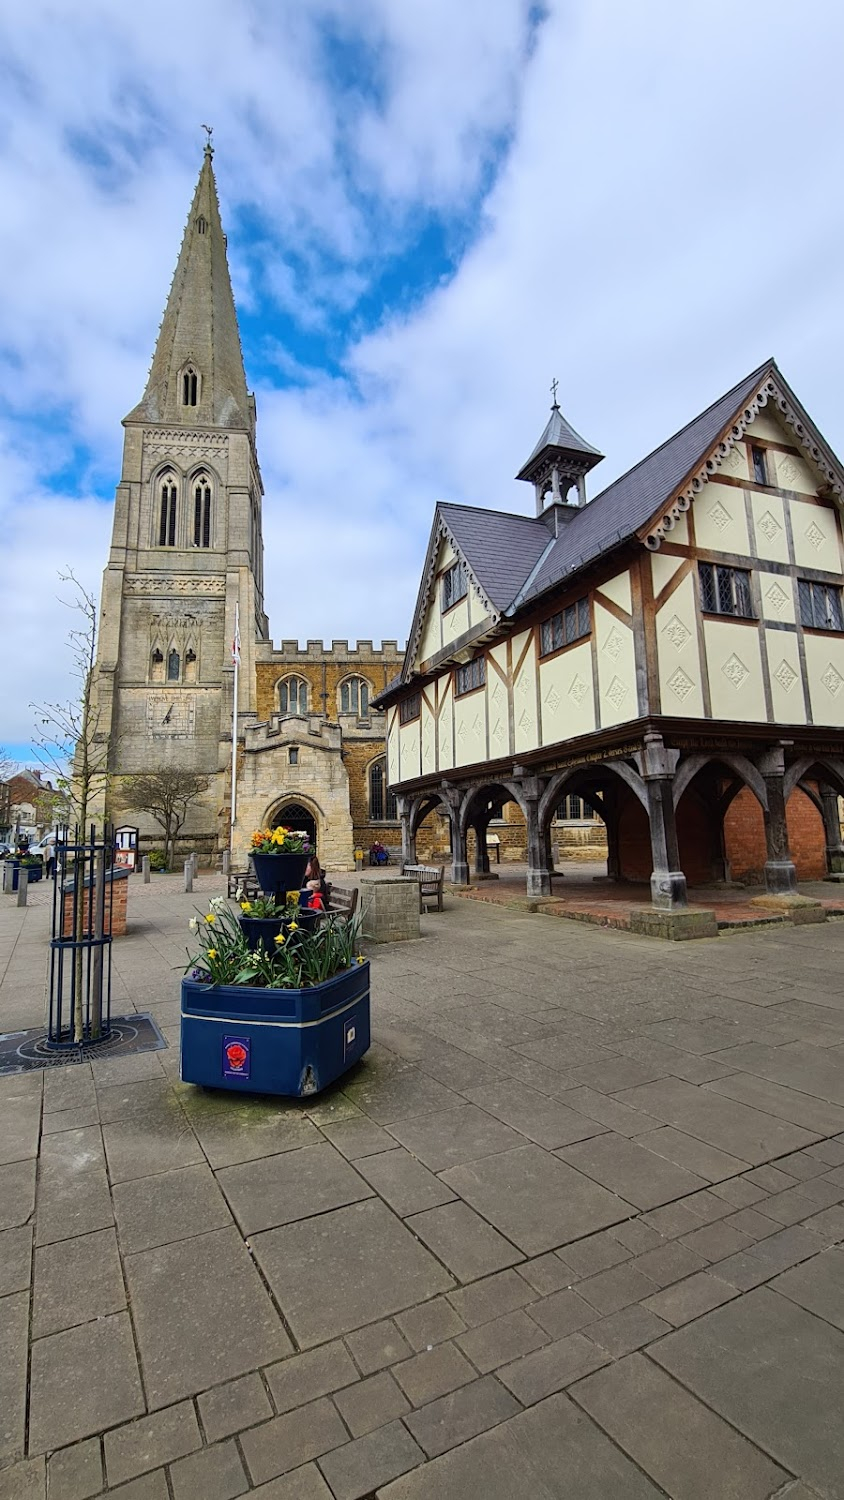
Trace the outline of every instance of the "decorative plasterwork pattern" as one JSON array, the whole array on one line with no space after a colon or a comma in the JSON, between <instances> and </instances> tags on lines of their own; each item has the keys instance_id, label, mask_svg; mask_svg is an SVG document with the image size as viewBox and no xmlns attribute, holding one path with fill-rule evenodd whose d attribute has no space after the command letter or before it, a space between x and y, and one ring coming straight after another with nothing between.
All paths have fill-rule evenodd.
<instances>
[{"instance_id":1,"label":"decorative plasterwork pattern","mask_svg":"<svg viewBox=\"0 0 844 1500\"><path fill-rule=\"evenodd\" d=\"M844 500L844 483L838 470L832 465L806 429L787 397L780 391L773 377L769 377L742 411L723 439L719 442L680 492L674 498L652 530L644 538L644 545L650 550L658 550L663 540L673 529L683 514L688 511L695 496L701 492L707 482L727 461L760 411L771 401L792 429L801 445L835 497L840 501Z\"/></svg>"},{"instance_id":2,"label":"decorative plasterwork pattern","mask_svg":"<svg viewBox=\"0 0 844 1500\"><path fill-rule=\"evenodd\" d=\"M436 564L441 542L447 541L467 571L468 580L479 596L492 624L497 624L501 614L493 605L473 573L467 566L460 547L442 517L432 536L424 574L421 583L416 615L408 644L405 666L402 673L402 680L406 682L412 673L433 589L433 585L436 574Z\"/></svg>"},{"instance_id":3,"label":"decorative plasterwork pattern","mask_svg":"<svg viewBox=\"0 0 844 1500\"><path fill-rule=\"evenodd\" d=\"M172 596L225 597L226 581L224 577L210 577L206 575L150 574L125 577L124 592L129 595L146 596Z\"/></svg>"},{"instance_id":4,"label":"decorative plasterwork pattern","mask_svg":"<svg viewBox=\"0 0 844 1500\"><path fill-rule=\"evenodd\" d=\"M161 453L186 453L193 457L205 457L210 458L226 452L228 447L228 435L205 432L192 432L179 429L144 429L144 446L150 454Z\"/></svg>"}]
</instances>

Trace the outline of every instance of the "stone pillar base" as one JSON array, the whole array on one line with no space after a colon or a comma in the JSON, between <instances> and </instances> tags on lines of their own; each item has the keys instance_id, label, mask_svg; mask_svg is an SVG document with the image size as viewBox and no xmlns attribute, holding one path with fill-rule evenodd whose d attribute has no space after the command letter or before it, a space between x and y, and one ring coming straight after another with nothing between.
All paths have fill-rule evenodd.
<instances>
[{"instance_id":1,"label":"stone pillar base","mask_svg":"<svg viewBox=\"0 0 844 1500\"><path fill-rule=\"evenodd\" d=\"M827 921L827 910L820 902L796 893L784 893L782 894L770 894L753 898L750 904L761 909L781 914L788 917L795 925L804 925Z\"/></svg>"},{"instance_id":2,"label":"stone pillar base","mask_svg":"<svg viewBox=\"0 0 844 1500\"><path fill-rule=\"evenodd\" d=\"M768 860L764 867L766 890L769 895L792 894L797 894L797 880L795 866L791 860Z\"/></svg>"},{"instance_id":3,"label":"stone pillar base","mask_svg":"<svg viewBox=\"0 0 844 1500\"><path fill-rule=\"evenodd\" d=\"M529 868L527 872L527 881L526 888L528 896L546 896L551 895L552 891L550 873L547 869L533 869Z\"/></svg>"},{"instance_id":4,"label":"stone pillar base","mask_svg":"<svg viewBox=\"0 0 844 1500\"><path fill-rule=\"evenodd\" d=\"M380 879L363 876L359 883L362 923L362 936L372 941L382 943L403 941L420 938L419 885L416 879L403 877Z\"/></svg>"},{"instance_id":5,"label":"stone pillar base","mask_svg":"<svg viewBox=\"0 0 844 1500\"><path fill-rule=\"evenodd\" d=\"M685 876L682 871L675 870L667 871L653 871L650 882L652 902L654 909L669 912L687 909L687 889Z\"/></svg>"},{"instance_id":6,"label":"stone pillar base","mask_svg":"<svg viewBox=\"0 0 844 1500\"><path fill-rule=\"evenodd\" d=\"M718 937L719 933L716 917L714 911L698 909L691 910L687 909L670 911L655 909L637 909L630 912L630 930L641 935L676 941Z\"/></svg>"},{"instance_id":7,"label":"stone pillar base","mask_svg":"<svg viewBox=\"0 0 844 1500\"><path fill-rule=\"evenodd\" d=\"M456 885L469 885L469 868L467 862L454 862L452 865L452 883Z\"/></svg>"}]
</instances>

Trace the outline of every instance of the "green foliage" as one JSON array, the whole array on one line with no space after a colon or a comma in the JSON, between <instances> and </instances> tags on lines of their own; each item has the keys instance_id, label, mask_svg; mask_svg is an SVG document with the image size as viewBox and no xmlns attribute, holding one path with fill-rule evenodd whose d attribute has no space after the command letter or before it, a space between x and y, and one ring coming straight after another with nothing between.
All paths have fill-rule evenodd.
<instances>
[{"instance_id":1,"label":"green foliage","mask_svg":"<svg viewBox=\"0 0 844 1500\"><path fill-rule=\"evenodd\" d=\"M165 853L160 850L155 849L150 851L148 856L149 860L150 870L154 872L162 872L167 870L167 859Z\"/></svg>"},{"instance_id":2,"label":"green foliage","mask_svg":"<svg viewBox=\"0 0 844 1500\"><path fill-rule=\"evenodd\" d=\"M286 902L280 902L273 896L263 895L241 900L242 888L239 888L236 894L242 912L245 917L257 919L286 918L293 921L299 903L299 890L287 894Z\"/></svg>"},{"instance_id":3,"label":"green foliage","mask_svg":"<svg viewBox=\"0 0 844 1500\"><path fill-rule=\"evenodd\" d=\"M189 925L201 944L199 952L189 957L186 969L195 978L216 985L245 985L266 988L305 988L323 982L365 960L356 952L360 928L359 919L344 924L327 919L314 930L306 931L295 919L295 910L291 903L286 909L293 914L268 950L261 941L255 950L250 950L234 913L223 896L211 899L208 912L192 918Z\"/></svg>"}]
</instances>

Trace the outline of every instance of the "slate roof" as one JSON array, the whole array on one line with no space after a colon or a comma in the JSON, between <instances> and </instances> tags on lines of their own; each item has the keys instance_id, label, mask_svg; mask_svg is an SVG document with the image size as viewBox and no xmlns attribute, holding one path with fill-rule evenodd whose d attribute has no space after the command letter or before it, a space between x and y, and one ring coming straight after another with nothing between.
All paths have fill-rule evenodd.
<instances>
[{"instance_id":1,"label":"slate roof","mask_svg":"<svg viewBox=\"0 0 844 1500\"><path fill-rule=\"evenodd\" d=\"M604 455L579 435L563 416L559 407L556 403L552 408L550 417L543 433L534 449L516 477L520 478L524 476L538 456L548 447L560 448L570 453L578 453L592 457L598 462Z\"/></svg>"},{"instance_id":2,"label":"slate roof","mask_svg":"<svg viewBox=\"0 0 844 1500\"><path fill-rule=\"evenodd\" d=\"M506 611L548 545L550 539L547 525L540 519L515 514L440 502L438 510L490 601L497 610Z\"/></svg>"}]
</instances>

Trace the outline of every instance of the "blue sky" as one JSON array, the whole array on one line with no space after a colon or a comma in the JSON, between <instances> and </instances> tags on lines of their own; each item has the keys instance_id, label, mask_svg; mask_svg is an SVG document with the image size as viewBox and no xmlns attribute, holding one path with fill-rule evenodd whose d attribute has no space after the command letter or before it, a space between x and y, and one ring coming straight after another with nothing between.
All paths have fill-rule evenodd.
<instances>
[{"instance_id":1,"label":"blue sky","mask_svg":"<svg viewBox=\"0 0 844 1500\"><path fill-rule=\"evenodd\" d=\"M843 55L844 15L823 0L771 0L763 15L717 0L623 6L616 0L425 0L148 0L144 7L89 0L63 13L47 0L29 0L0 30L0 506L4 553L0 614L0 743L26 759L35 701L66 698L72 689L57 571L70 565L96 594L107 552L125 414L140 397L202 154L202 122L214 124L215 161L250 386L256 391L264 482L267 601L273 637L405 638L436 498L528 511L532 495L511 479L544 426L553 374L568 418L608 456L593 478L599 489L772 353L834 447L844 450L838 352L844 332L840 155L844 110L839 91L818 87L817 58Z\"/></svg>"}]
</instances>

